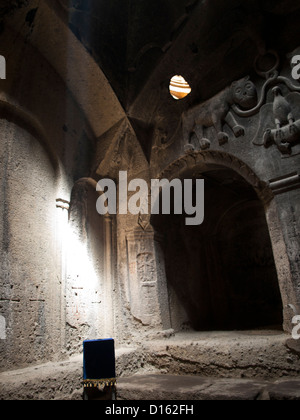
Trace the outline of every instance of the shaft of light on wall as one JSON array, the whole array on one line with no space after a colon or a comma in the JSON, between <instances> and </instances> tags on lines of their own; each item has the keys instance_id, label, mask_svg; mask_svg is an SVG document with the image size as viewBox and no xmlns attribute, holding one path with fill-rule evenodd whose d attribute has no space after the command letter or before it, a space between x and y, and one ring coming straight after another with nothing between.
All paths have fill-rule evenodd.
<instances>
[{"instance_id":1,"label":"shaft of light on wall","mask_svg":"<svg viewBox=\"0 0 300 420\"><path fill-rule=\"evenodd\" d=\"M95 293L95 290L99 289L100 285L103 281L100 275L101 270L99 267L95 267L93 259L89 252L87 241L82 240L76 229L69 224L68 210L68 206L60 200L57 205L57 238L58 246L62 254L62 258L65 259L67 281L72 284L68 286L76 288L84 286L84 299L89 300L88 293ZM91 298L92 302L95 299Z\"/></svg>"},{"instance_id":2,"label":"shaft of light on wall","mask_svg":"<svg viewBox=\"0 0 300 420\"><path fill-rule=\"evenodd\" d=\"M75 229L72 229L69 224L66 229L66 244L67 248L68 270L68 274L74 281L83 283L89 288L94 289L98 284L100 280L95 268L92 258L89 254L88 246L87 242L81 240Z\"/></svg>"}]
</instances>

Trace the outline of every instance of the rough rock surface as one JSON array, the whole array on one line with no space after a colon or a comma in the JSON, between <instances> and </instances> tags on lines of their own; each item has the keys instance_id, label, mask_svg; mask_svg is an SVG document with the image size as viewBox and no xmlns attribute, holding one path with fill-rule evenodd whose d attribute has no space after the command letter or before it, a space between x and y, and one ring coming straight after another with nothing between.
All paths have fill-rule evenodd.
<instances>
[{"instance_id":1,"label":"rough rock surface","mask_svg":"<svg viewBox=\"0 0 300 420\"><path fill-rule=\"evenodd\" d=\"M121 348L116 351L118 386L118 398L125 400L156 399L154 400L207 399L251 400L262 399L300 399L299 385L300 365L299 357L285 347L286 335L270 331L265 331L255 335L250 331L243 333L182 333L169 338L146 342L135 348ZM0 373L0 400L14 399L27 400L82 400L82 355L59 363L49 363L20 370Z\"/></svg>"},{"instance_id":2,"label":"rough rock surface","mask_svg":"<svg viewBox=\"0 0 300 420\"><path fill-rule=\"evenodd\" d=\"M122 400L184 400L188 401L197 400L294 400L300 400L300 380L284 380L273 383L252 380L240 379L223 379L183 376L169 376L149 375L147 376L137 376L126 379L120 379L118 387L118 398Z\"/></svg>"}]
</instances>

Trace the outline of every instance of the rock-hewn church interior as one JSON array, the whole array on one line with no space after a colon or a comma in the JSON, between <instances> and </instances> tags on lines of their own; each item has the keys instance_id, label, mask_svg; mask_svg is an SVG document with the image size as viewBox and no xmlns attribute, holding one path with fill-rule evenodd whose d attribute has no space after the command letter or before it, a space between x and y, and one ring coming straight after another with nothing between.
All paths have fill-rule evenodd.
<instances>
[{"instance_id":1,"label":"rock-hewn church interior","mask_svg":"<svg viewBox=\"0 0 300 420\"><path fill-rule=\"evenodd\" d=\"M0 393L0 400L84 400L82 369L83 341L113 338L114 342L118 400L300 400L300 103L300 3L290 0L0 0ZM159 210L149 200L155 182L168 187L159 189ZM108 198L110 186L115 187L115 198ZM200 185L204 185L204 196L200 199ZM104 179L108 188L100 190ZM178 196L184 201L178 209Z\"/></svg>"}]
</instances>

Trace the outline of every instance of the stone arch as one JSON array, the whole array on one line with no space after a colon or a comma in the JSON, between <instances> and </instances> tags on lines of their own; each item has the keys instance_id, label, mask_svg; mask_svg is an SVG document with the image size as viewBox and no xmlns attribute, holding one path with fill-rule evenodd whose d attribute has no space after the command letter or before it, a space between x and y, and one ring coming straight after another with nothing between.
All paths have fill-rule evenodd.
<instances>
[{"instance_id":1,"label":"stone arch","mask_svg":"<svg viewBox=\"0 0 300 420\"><path fill-rule=\"evenodd\" d=\"M181 322L187 314L187 321L191 321L194 329L240 329L261 327L274 324L282 326L282 301L266 213L266 209L273 198L273 194L268 184L260 179L250 167L237 158L224 152L207 151L205 152L194 152L180 158L164 170L159 177L171 180L176 178L183 179L204 177L207 182L207 219L203 225L193 231L184 225L182 216L172 216L170 224L166 218L157 220L163 216L152 216L152 224L157 232L165 234L165 261L167 280L171 287L171 297L178 307L178 295L184 310L180 314ZM171 308L172 327L178 321ZM174 261L180 261L180 255L183 255L183 270ZM197 307L196 296L206 296ZM193 283L182 286L180 282L187 282L186 278L193 279ZM244 307L249 314L242 320ZM227 180L232 179L232 186L226 187ZM247 243L251 244L251 251L247 252ZM265 277L270 279L270 283L263 283ZM199 272L202 277L201 285L198 281ZM224 302L223 296L227 296L228 300ZM271 317L264 317L266 311ZM251 325L253 316L257 317ZM226 241L228 241L228 250L226 250ZM264 318L261 323L259 317ZM218 199L213 198L214 193ZM191 268L195 264L195 269Z\"/></svg>"},{"instance_id":2,"label":"stone arch","mask_svg":"<svg viewBox=\"0 0 300 420\"><path fill-rule=\"evenodd\" d=\"M260 179L257 175L248 165L238 158L228 153L210 150L208 151L193 152L181 157L172 163L158 175L160 179L166 178L170 180L176 178L180 178L181 174L187 170L198 168L197 171L205 170L214 165L219 165L231 169L243 177L254 189L264 204L268 204L273 198L273 193L268 184Z\"/></svg>"}]
</instances>

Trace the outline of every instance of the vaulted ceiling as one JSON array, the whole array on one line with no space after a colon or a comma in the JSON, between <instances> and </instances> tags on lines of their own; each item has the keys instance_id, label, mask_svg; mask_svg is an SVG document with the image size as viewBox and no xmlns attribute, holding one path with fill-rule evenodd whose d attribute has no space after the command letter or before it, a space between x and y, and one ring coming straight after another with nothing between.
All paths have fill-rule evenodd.
<instances>
[{"instance_id":1,"label":"vaulted ceiling","mask_svg":"<svg viewBox=\"0 0 300 420\"><path fill-rule=\"evenodd\" d=\"M257 53L263 50L265 39L267 49L274 48L284 51L295 48L299 40L299 36L290 37L291 32L299 33L300 3L291 0L152 0L58 0L68 14L68 22L71 29L91 53L104 72L125 109L129 111L138 95L142 92L150 79L154 77L158 84L170 82L168 77L179 73L184 74L196 90L197 97L207 98L235 78L248 71ZM292 39L296 40L294 45L286 45Z\"/></svg>"},{"instance_id":2,"label":"vaulted ceiling","mask_svg":"<svg viewBox=\"0 0 300 420\"><path fill-rule=\"evenodd\" d=\"M141 131L140 142L147 142L145 128L159 125L165 131L175 126L181 113L191 105L208 99L234 81L252 72L255 58L267 50L274 49L283 56L300 45L300 3L292 0L84 0L0 0L0 22L10 18L13 13L24 5L29 11L32 4L33 11L42 4L48 4L77 38L105 75L120 104L137 134ZM176 101L169 95L169 84L171 77L177 74L182 74L192 87L192 94L182 101ZM26 20L32 16L27 14ZM36 40L40 36L35 34Z\"/></svg>"},{"instance_id":3,"label":"vaulted ceiling","mask_svg":"<svg viewBox=\"0 0 300 420\"><path fill-rule=\"evenodd\" d=\"M182 72L196 91L196 97L205 99L223 87L251 67L254 57L263 47L262 41L265 40L267 49L273 48L284 51L295 48L299 42L299 33L300 3L292 0L142 0L42 0L59 9L65 21L102 69L124 108L129 111L135 100L145 88L150 79L155 77L158 84L170 82L168 77ZM34 0L0 0L0 21L22 6L29 6Z\"/></svg>"}]
</instances>

